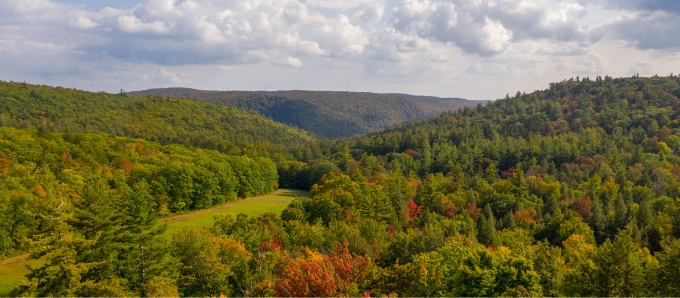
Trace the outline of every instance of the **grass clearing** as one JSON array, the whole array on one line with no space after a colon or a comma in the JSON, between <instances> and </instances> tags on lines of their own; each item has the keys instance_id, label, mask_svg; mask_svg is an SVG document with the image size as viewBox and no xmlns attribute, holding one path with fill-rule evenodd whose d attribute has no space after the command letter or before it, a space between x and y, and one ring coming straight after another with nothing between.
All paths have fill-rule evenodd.
<instances>
[{"instance_id":1,"label":"grass clearing","mask_svg":"<svg viewBox=\"0 0 680 298\"><path fill-rule=\"evenodd\" d=\"M45 261L41 259L35 260L28 260L28 253L23 255L17 256L0 261L0 296L8 296L9 292L19 283L24 280L24 277L29 271L26 266L27 265L34 267L40 266Z\"/></svg>"},{"instance_id":2,"label":"grass clearing","mask_svg":"<svg viewBox=\"0 0 680 298\"><path fill-rule=\"evenodd\" d=\"M278 213L285 209L295 197L302 196L308 196L308 191L285 189L279 189L273 193L256 197L249 198L232 202L212 208L179 215L172 216L160 219L159 222L168 224L168 228L164 235L170 239L171 235L182 227L211 227L213 224L213 216L217 214L223 214L232 213L236 214L243 213L249 216L257 216L266 212L274 212ZM24 280L24 276L29 272L25 265L30 265L34 267L40 266L45 260L28 260L28 254L25 254L0 261L0 297L7 296L14 286Z\"/></svg>"},{"instance_id":3,"label":"grass clearing","mask_svg":"<svg viewBox=\"0 0 680 298\"><path fill-rule=\"evenodd\" d=\"M249 198L232 202L219 206L208 209L193 212L185 214L171 216L166 218L160 219L159 222L168 224L168 228L165 234L169 239L177 230L183 227L212 227L214 222L213 216L219 214L226 214L230 213L237 214L243 213L249 216L256 216L266 212L272 212L279 213L289 205L295 197L308 195L307 191L287 189L279 189L273 193L256 197Z\"/></svg>"}]
</instances>

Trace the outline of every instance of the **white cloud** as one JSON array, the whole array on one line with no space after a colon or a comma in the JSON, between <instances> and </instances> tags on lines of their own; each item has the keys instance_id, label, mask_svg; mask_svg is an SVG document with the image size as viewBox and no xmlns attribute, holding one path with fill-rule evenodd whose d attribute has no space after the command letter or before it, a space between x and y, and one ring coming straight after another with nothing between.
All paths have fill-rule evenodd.
<instances>
[{"instance_id":1,"label":"white cloud","mask_svg":"<svg viewBox=\"0 0 680 298\"><path fill-rule=\"evenodd\" d=\"M287 57L286 57L280 61L275 61L274 64L279 66L296 67L300 67L303 65L301 61L298 58L289 56Z\"/></svg>"},{"instance_id":2,"label":"white cloud","mask_svg":"<svg viewBox=\"0 0 680 298\"><path fill-rule=\"evenodd\" d=\"M182 78L180 77L185 76L176 72L172 72L167 70L163 68L159 68L158 72L154 73L153 78L158 81L164 83L171 83L175 85L181 83L182 83Z\"/></svg>"},{"instance_id":3,"label":"white cloud","mask_svg":"<svg viewBox=\"0 0 680 298\"><path fill-rule=\"evenodd\" d=\"M360 54L369 41L365 33L359 26L353 26L346 15L340 15L314 30L312 35L329 56L340 57L348 56Z\"/></svg>"},{"instance_id":4,"label":"white cloud","mask_svg":"<svg viewBox=\"0 0 680 298\"><path fill-rule=\"evenodd\" d=\"M355 13L354 18L362 22L370 24L375 23L381 20L385 12L386 5L382 2L376 2L371 6Z\"/></svg>"},{"instance_id":5,"label":"white cloud","mask_svg":"<svg viewBox=\"0 0 680 298\"><path fill-rule=\"evenodd\" d=\"M134 16L130 15L124 15L117 18L116 21L117 28L126 33L148 33L161 34L168 33L169 29L165 26L163 22L158 21L148 22L144 22Z\"/></svg>"},{"instance_id":6,"label":"white cloud","mask_svg":"<svg viewBox=\"0 0 680 298\"><path fill-rule=\"evenodd\" d=\"M250 0L235 2L149 0L129 10L109 9L98 11L89 11L44 0L28 0L24 2L12 2L10 6L18 18L27 18L43 12L41 7L51 7L50 15L71 16L55 23L52 28L41 27L42 30L63 30L71 34L64 34L62 42L73 44L85 53L104 55L137 63L145 62L163 65L203 64L219 63L224 64L259 63L281 61L294 56L310 56L347 57L361 53L368 40L362 28L353 24L345 15L327 16L312 10L299 0ZM36 18L35 26L44 25L44 21ZM45 36L32 36L39 40ZM92 38L81 38L88 34Z\"/></svg>"},{"instance_id":7,"label":"white cloud","mask_svg":"<svg viewBox=\"0 0 680 298\"><path fill-rule=\"evenodd\" d=\"M367 49L370 58L376 60L386 60L396 62L403 62L412 60L415 55L422 55L430 49L431 49L431 42L425 39L398 31L392 28L386 28L372 33L370 37L372 41Z\"/></svg>"},{"instance_id":8,"label":"white cloud","mask_svg":"<svg viewBox=\"0 0 680 298\"><path fill-rule=\"evenodd\" d=\"M241 83L230 87L259 89L322 88L389 92L396 91L426 94L430 92L454 92L450 95L490 99L497 88L543 88L549 82L571 76L593 74L629 75L632 70L662 74L680 70L680 41L674 29L680 26L677 0L591 0L355 0L341 1L319 0L250 0L228 1L194 0L144 0L134 7L89 9L87 4L75 5L63 4L70 0L0 0L0 56L4 57L0 71L0 79L36 81L45 83L65 81L98 88L111 85L113 91L160 84L192 84L221 90L226 77ZM488 81L494 82L494 88L473 87Z\"/></svg>"},{"instance_id":9,"label":"white cloud","mask_svg":"<svg viewBox=\"0 0 680 298\"><path fill-rule=\"evenodd\" d=\"M368 5L374 2L373 0L306 0L305 3L313 7L317 7L335 9L348 9Z\"/></svg>"},{"instance_id":10,"label":"white cloud","mask_svg":"<svg viewBox=\"0 0 680 298\"><path fill-rule=\"evenodd\" d=\"M414 32L422 37L444 42L452 43L469 53L477 54L481 56L492 56L502 52L507 49L510 43L526 40L553 40L558 42L580 40L586 36L580 31L575 20L581 18L586 14L583 7L574 3L564 5L559 9L550 9L541 1L531 0L503 1L485 0L472 1L456 0L449 2L432 2L428 0L403 0L400 6L396 7L393 16L392 23L396 29L405 32Z\"/></svg>"},{"instance_id":11,"label":"white cloud","mask_svg":"<svg viewBox=\"0 0 680 298\"><path fill-rule=\"evenodd\" d=\"M78 20L72 20L70 24L75 27L82 29L88 29L93 28L98 26L99 24L95 22L86 17L80 17L76 19Z\"/></svg>"}]
</instances>

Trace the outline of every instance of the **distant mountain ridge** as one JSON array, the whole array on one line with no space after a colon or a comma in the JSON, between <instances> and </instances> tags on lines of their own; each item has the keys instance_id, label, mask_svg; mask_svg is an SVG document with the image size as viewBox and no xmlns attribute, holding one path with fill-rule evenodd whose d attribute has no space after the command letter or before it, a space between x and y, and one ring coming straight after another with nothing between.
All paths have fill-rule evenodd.
<instances>
[{"instance_id":1,"label":"distant mountain ridge","mask_svg":"<svg viewBox=\"0 0 680 298\"><path fill-rule=\"evenodd\" d=\"M437 114L449 110L456 110L462 107L469 106L475 106L480 103L485 104L489 102L488 100L469 100L461 98L445 98L432 96L414 95L398 93L387 93L386 95L401 97L413 103L422 110Z\"/></svg>"},{"instance_id":2,"label":"distant mountain ridge","mask_svg":"<svg viewBox=\"0 0 680 298\"><path fill-rule=\"evenodd\" d=\"M341 138L365 133L397 124L419 119L423 119L450 110L455 110L465 107L475 107L479 102L471 101L459 98L442 98L427 96L416 96L405 94L386 94L363 92L323 91L306 91L302 90L280 91L209 91L174 87L176 88L161 88L130 92L129 95L148 95L195 99L253 110L278 122L295 126L328 138Z\"/></svg>"}]
</instances>

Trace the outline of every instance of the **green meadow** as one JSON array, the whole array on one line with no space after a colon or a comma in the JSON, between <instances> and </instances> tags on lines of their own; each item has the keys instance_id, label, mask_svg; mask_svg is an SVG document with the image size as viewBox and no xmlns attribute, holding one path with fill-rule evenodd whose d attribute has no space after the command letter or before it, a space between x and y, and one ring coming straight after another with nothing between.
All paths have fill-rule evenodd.
<instances>
[{"instance_id":1,"label":"green meadow","mask_svg":"<svg viewBox=\"0 0 680 298\"><path fill-rule=\"evenodd\" d=\"M42 261L40 260L28 260L28 253L23 255L17 256L0 261L0 296L6 296L12 290L15 285L24 279L24 275L28 272L27 265L35 267L41 265Z\"/></svg>"},{"instance_id":2,"label":"green meadow","mask_svg":"<svg viewBox=\"0 0 680 298\"><path fill-rule=\"evenodd\" d=\"M226 214L230 213L237 214L243 213L249 216L256 216L266 212L273 212L278 213L285 209L287 205L291 203L294 198L300 196L307 196L308 192L300 190L280 189L273 193L232 202L212 208L184 214L171 216L160 220L161 223L167 223L168 225L166 232L167 237L171 237L176 231L183 227L211 227L214 221L213 216L219 214Z\"/></svg>"},{"instance_id":3,"label":"green meadow","mask_svg":"<svg viewBox=\"0 0 680 298\"><path fill-rule=\"evenodd\" d=\"M242 213L251 216L256 216L266 212L271 212L280 213L295 197L302 196L307 196L308 192L300 190L280 189L273 193L232 202L209 209L168 217L158 220L162 223L167 223L168 227L165 233L168 238L175 232L182 227L211 227L213 224L213 216L219 214L224 214L231 213L238 214ZM36 267L41 264L41 260L28 260L28 255L25 254L0 261L0 296L6 296L12 289L15 285L23 280L26 273L28 273L27 264Z\"/></svg>"}]
</instances>

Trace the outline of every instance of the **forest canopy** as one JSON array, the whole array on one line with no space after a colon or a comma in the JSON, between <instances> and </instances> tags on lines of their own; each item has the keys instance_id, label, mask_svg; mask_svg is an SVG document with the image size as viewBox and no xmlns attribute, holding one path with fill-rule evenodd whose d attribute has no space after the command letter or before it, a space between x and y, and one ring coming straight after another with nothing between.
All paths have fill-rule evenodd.
<instances>
[{"instance_id":1,"label":"forest canopy","mask_svg":"<svg viewBox=\"0 0 680 298\"><path fill-rule=\"evenodd\" d=\"M11 295L98 296L147 295L162 296L486 296L680 296L680 228L680 78L670 77L635 78L577 78L551 84L549 89L509 96L476 108L466 108L360 136L335 140L308 140L254 150L272 155L250 156L235 151L194 149L199 144L172 144L173 138L154 141L105 134L107 126L93 126L89 133L60 132L40 128L41 117L33 116L9 124L35 129L0 128L0 193L3 221L0 225L0 247L5 255L30 252L33 258L45 257L45 265L33 269ZM270 192L278 186L310 190L310 196L296 198L284 211L253 216L226 214L216 216L212 228L183 228L166 241L155 219L166 214L204 208L240 197ZM33 115L11 107L12 115ZM14 82L12 90L24 87Z\"/></svg>"}]
</instances>

